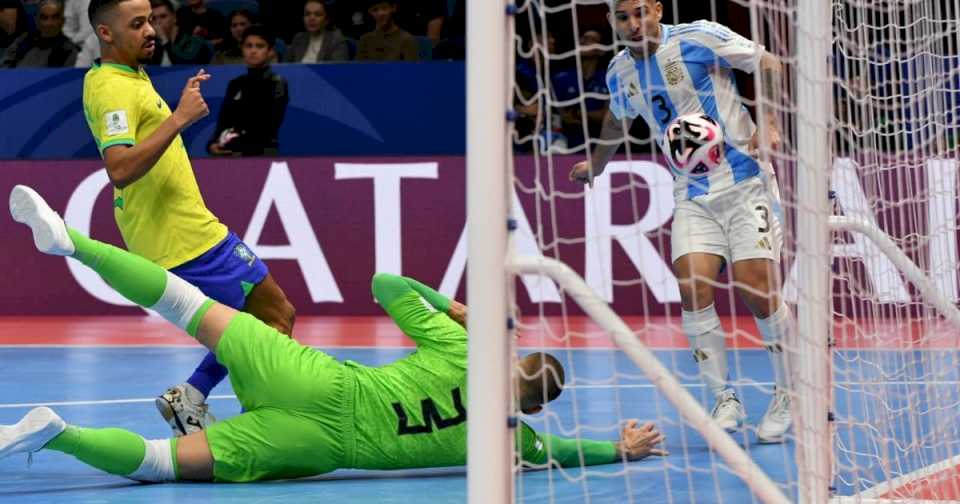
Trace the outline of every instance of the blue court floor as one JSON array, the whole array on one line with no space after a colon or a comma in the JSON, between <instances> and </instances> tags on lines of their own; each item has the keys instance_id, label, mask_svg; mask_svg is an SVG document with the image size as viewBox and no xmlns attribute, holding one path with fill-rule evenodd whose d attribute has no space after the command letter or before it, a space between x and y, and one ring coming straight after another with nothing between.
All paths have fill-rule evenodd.
<instances>
[{"instance_id":1,"label":"blue court floor","mask_svg":"<svg viewBox=\"0 0 960 504\"><path fill-rule=\"evenodd\" d=\"M647 502L747 503L755 502L744 483L726 469L696 432L680 425L674 410L621 353L606 348L556 351L566 365L569 386L547 413L523 419L538 430L575 436L577 423L584 438L616 439L620 419L654 420L667 436L668 457L580 469L526 471L516 479L517 494L523 502L600 503ZM122 427L152 438L167 438L170 432L153 407L153 397L166 387L183 380L204 355L200 348L170 347L0 347L0 424L14 423L34 405L49 404L71 424L92 427ZM386 472L340 471L315 479L249 484L179 484L145 485L97 472L66 455L52 452L35 453L30 467L24 455L0 461L0 501L93 503L136 502L347 502L356 503L465 502L466 487L464 468ZM853 449L842 452L840 463L854 469L836 479L838 494L848 495L884 479L875 457L879 449L897 450L897 437L912 429L932 429L949 417L957 425L957 372L955 368L945 381L924 385L922 396L896 392L911 385L896 383L864 387L838 380L837 411L851 416L850 426L838 425L840 443ZM731 367L732 375L750 376L738 386L753 425L757 424L769 400L772 374L765 351L741 349ZM757 445L750 427L733 436L790 496L796 493L793 445ZM911 408L931 411L918 422L877 426L875 432L857 422L857 415L869 422L879 401L894 409ZM911 451L897 471L903 474L960 452L955 434L951 442L937 443ZM675 369L694 395L706 403L703 388L695 377L696 369L687 350L665 350L656 352L663 362ZM326 348L334 356L376 366L404 356L410 350L384 348ZM226 382L213 392L212 409L221 419L239 413L239 406ZM879 446L874 441L888 427L891 446ZM850 355L839 355L837 365L849 369ZM895 368L903 359L883 357ZM894 393L877 393L878 388L893 387ZM866 352L855 353L862 360Z\"/></svg>"}]
</instances>

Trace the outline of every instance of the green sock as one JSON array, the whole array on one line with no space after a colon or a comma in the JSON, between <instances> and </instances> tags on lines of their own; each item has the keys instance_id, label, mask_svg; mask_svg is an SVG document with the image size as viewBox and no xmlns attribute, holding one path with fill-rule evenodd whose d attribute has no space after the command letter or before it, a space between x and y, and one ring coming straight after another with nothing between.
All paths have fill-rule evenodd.
<instances>
[{"instance_id":1,"label":"green sock","mask_svg":"<svg viewBox=\"0 0 960 504\"><path fill-rule=\"evenodd\" d=\"M126 476L135 472L142 465L145 455L145 441L141 436L125 430L115 428L91 429L71 426L67 426L66 430L49 442L44 448L68 454L93 467L115 475Z\"/></svg>"},{"instance_id":2,"label":"green sock","mask_svg":"<svg viewBox=\"0 0 960 504\"><path fill-rule=\"evenodd\" d=\"M164 292L167 281L166 271L159 266L141 257L108 244L92 239L73 229L68 227L68 233L76 248L74 258L95 271L115 290L129 300L143 307L150 307L156 304Z\"/></svg>"}]
</instances>

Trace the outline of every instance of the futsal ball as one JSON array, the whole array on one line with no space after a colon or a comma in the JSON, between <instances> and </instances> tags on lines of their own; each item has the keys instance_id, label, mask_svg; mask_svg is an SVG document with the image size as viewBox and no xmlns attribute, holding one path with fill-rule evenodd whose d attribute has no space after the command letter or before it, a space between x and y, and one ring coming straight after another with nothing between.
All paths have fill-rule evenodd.
<instances>
[{"instance_id":1,"label":"futsal ball","mask_svg":"<svg viewBox=\"0 0 960 504\"><path fill-rule=\"evenodd\" d=\"M688 175L704 175L719 167L722 162L723 133L718 123L705 114L695 113L680 116L669 125L666 132L666 139L670 161L679 172Z\"/></svg>"}]
</instances>

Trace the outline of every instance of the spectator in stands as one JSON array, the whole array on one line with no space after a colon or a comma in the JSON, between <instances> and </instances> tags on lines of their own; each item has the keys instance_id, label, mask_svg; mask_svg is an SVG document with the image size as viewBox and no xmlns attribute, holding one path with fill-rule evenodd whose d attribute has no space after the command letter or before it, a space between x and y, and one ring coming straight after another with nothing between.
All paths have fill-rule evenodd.
<instances>
[{"instance_id":1,"label":"spectator in stands","mask_svg":"<svg viewBox=\"0 0 960 504\"><path fill-rule=\"evenodd\" d=\"M213 48L204 40L180 29L170 0L152 0L153 16L151 23L156 31L157 45L151 64L166 66L173 64L208 64L213 58Z\"/></svg>"},{"instance_id":2,"label":"spectator in stands","mask_svg":"<svg viewBox=\"0 0 960 504\"><path fill-rule=\"evenodd\" d=\"M222 13L214 9L209 9L205 4L205 0L185 0L185 4L176 11L177 22L183 31L205 40L210 41L215 45L220 43L226 37L227 29L227 23Z\"/></svg>"},{"instance_id":3,"label":"spectator in stands","mask_svg":"<svg viewBox=\"0 0 960 504\"><path fill-rule=\"evenodd\" d=\"M65 22L63 30L64 34L72 41L79 46L83 46L90 35L94 33L93 28L89 20L88 11L90 0L66 0L65 9Z\"/></svg>"},{"instance_id":4,"label":"spectator in stands","mask_svg":"<svg viewBox=\"0 0 960 504\"><path fill-rule=\"evenodd\" d=\"M63 34L64 18L64 5L62 0L41 0L37 14L37 30L31 33L26 33L22 35L8 48L3 66L11 68L54 68L74 65L80 48Z\"/></svg>"},{"instance_id":5,"label":"spectator in stands","mask_svg":"<svg viewBox=\"0 0 960 504\"><path fill-rule=\"evenodd\" d=\"M368 11L373 18L376 26L375 30L364 35L360 38L356 60L391 61L419 61L418 44L412 35L396 25L394 21L394 17L397 8L395 0L372 0Z\"/></svg>"},{"instance_id":6,"label":"spectator in stands","mask_svg":"<svg viewBox=\"0 0 960 504\"><path fill-rule=\"evenodd\" d=\"M255 23L255 16L249 10L241 9L232 12L229 17L229 23L230 33L216 48L216 53L213 60L213 64L240 64L244 62L242 47L242 37L247 28Z\"/></svg>"},{"instance_id":7,"label":"spectator in stands","mask_svg":"<svg viewBox=\"0 0 960 504\"><path fill-rule=\"evenodd\" d=\"M248 67L248 73L229 82L213 136L208 144L208 152L214 155L240 155L244 156L273 155L278 154L278 135L289 100L288 87L286 80L272 71L268 62L273 58L276 37L272 31L261 25L253 25L243 33L242 42L244 60Z\"/></svg>"},{"instance_id":8,"label":"spectator in stands","mask_svg":"<svg viewBox=\"0 0 960 504\"><path fill-rule=\"evenodd\" d=\"M76 60L75 66L79 68L89 68L100 55L100 42L89 20L88 11L90 0L66 0L64 34L81 48Z\"/></svg>"},{"instance_id":9,"label":"spectator in stands","mask_svg":"<svg viewBox=\"0 0 960 504\"><path fill-rule=\"evenodd\" d=\"M295 36L284 57L284 62L315 63L329 61L345 61L349 59L347 42L341 32L329 24L329 18L325 2L321 0L307 0L304 6L303 16L305 32L300 32Z\"/></svg>"},{"instance_id":10,"label":"spectator in stands","mask_svg":"<svg viewBox=\"0 0 960 504\"><path fill-rule=\"evenodd\" d=\"M581 71L578 79L576 67L560 70L551 76L554 95L558 101L566 101L580 97L581 86L584 93L608 95L606 83L606 71L609 55L602 47L602 37L599 31L587 30L580 36ZM583 145L584 139L584 117L579 103L562 109L562 118L563 132L568 142L567 147ZM585 98L587 132L591 138L598 138L607 108L608 100L593 98Z\"/></svg>"},{"instance_id":11,"label":"spectator in stands","mask_svg":"<svg viewBox=\"0 0 960 504\"><path fill-rule=\"evenodd\" d=\"M25 10L20 0L0 0L0 64L6 59L6 54L9 47L19 38L29 30L28 20L26 16Z\"/></svg>"},{"instance_id":12,"label":"spectator in stands","mask_svg":"<svg viewBox=\"0 0 960 504\"><path fill-rule=\"evenodd\" d=\"M432 47L436 47L442 36L445 22L446 10L446 0L397 0L396 23L402 29L417 37L426 37L430 39Z\"/></svg>"}]
</instances>

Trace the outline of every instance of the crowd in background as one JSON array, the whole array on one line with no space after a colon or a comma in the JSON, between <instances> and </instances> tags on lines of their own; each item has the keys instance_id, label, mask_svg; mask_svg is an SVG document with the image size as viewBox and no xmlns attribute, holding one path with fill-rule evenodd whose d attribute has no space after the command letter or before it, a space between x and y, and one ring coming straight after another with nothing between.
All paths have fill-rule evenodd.
<instances>
[{"instance_id":1,"label":"crowd in background","mask_svg":"<svg viewBox=\"0 0 960 504\"><path fill-rule=\"evenodd\" d=\"M357 61L420 61L436 59L464 59L465 7L463 0L151 0L154 16L152 23L157 33L158 43L154 65L243 63L241 44L244 31L254 24L263 25L277 36L273 62L306 63ZM89 67L99 55L99 42L88 17L89 0L0 0L0 68Z\"/></svg>"}]
</instances>

